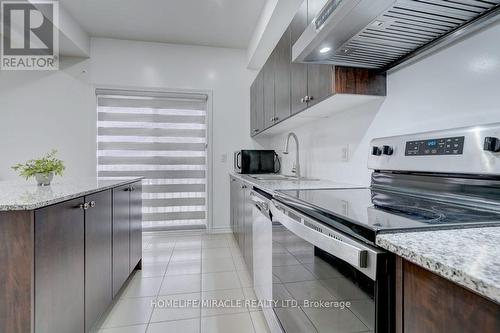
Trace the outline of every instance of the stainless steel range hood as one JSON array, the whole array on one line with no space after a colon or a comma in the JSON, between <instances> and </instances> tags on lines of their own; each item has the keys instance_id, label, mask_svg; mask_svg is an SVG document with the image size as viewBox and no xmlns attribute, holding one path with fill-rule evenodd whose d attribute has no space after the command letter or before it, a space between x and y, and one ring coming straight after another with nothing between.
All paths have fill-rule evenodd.
<instances>
[{"instance_id":1,"label":"stainless steel range hood","mask_svg":"<svg viewBox=\"0 0 500 333\"><path fill-rule=\"evenodd\" d=\"M500 19L500 0L489 0L485 1L475 0L329 0L293 46L292 51L293 60L299 62L322 63L387 70L398 67L410 61L421 57L493 22Z\"/></svg>"}]
</instances>

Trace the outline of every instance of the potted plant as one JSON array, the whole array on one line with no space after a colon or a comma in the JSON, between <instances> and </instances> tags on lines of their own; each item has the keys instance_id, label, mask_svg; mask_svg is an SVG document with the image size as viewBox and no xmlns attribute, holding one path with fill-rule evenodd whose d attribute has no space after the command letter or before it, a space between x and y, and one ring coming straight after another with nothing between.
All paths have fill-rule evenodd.
<instances>
[{"instance_id":1,"label":"potted plant","mask_svg":"<svg viewBox=\"0 0 500 333\"><path fill-rule=\"evenodd\" d=\"M19 163L11 168L18 171L20 176L28 179L34 176L39 186L49 186L55 174L61 176L65 168L64 164L61 160L56 158L57 151L55 149L38 159L33 159L29 160L23 164Z\"/></svg>"}]
</instances>

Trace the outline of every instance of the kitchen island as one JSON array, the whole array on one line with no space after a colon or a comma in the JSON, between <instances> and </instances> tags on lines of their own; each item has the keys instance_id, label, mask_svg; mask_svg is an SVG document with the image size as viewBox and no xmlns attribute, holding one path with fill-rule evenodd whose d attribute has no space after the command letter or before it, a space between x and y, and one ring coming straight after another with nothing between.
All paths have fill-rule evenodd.
<instances>
[{"instance_id":1,"label":"kitchen island","mask_svg":"<svg viewBox=\"0 0 500 333\"><path fill-rule=\"evenodd\" d=\"M57 180L50 186L42 187L22 182L0 182L0 278L0 332L19 333L81 333L88 332L110 305L133 271L141 267L142 251L142 191L141 178L106 180L94 178L85 178L77 180Z\"/></svg>"}]
</instances>

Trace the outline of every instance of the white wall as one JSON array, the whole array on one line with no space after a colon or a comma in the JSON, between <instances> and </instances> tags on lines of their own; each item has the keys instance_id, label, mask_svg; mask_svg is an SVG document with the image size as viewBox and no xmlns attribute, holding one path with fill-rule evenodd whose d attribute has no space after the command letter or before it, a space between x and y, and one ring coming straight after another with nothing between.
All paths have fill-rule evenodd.
<instances>
[{"instance_id":1,"label":"white wall","mask_svg":"<svg viewBox=\"0 0 500 333\"><path fill-rule=\"evenodd\" d=\"M27 71L0 71L0 180L18 179L17 174L9 168L16 163L40 156L54 148L59 150L59 157L66 162L66 176L71 177L94 176L96 167L96 122L95 99L89 80L88 70L90 66L89 60L74 58L62 58L60 64L60 71L33 72Z\"/></svg>"},{"instance_id":2,"label":"white wall","mask_svg":"<svg viewBox=\"0 0 500 333\"><path fill-rule=\"evenodd\" d=\"M500 25L496 25L464 41L410 66L388 75L388 95L382 105L374 105L344 112L322 120L307 124L294 130L299 137L302 171L308 176L313 176L331 180L365 185L369 183L370 171L366 168L370 140L375 137L387 136L442 129L485 123L500 122L500 100L499 96L500 74ZM270 147L283 151L285 134L272 137ZM293 152L284 158L284 173L288 172L295 157ZM349 146L350 158L347 162L342 161L342 148Z\"/></svg>"},{"instance_id":3,"label":"white wall","mask_svg":"<svg viewBox=\"0 0 500 333\"><path fill-rule=\"evenodd\" d=\"M0 72L0 111L2 115L0 125L0 150L2 154L0 161L0 180L17 179L17 175L9 168L14 164L36 156L53 148L59 149L61 157L67 164L67 177L96 176L96 112L94 88L98 86L139 89L179 89L212 91L213 97L213 139L213 223L215 228L229 228L229 186L228 173L232 168L232 151L243 148L252 148L257 144L249 138L249 86L256 73L246 69L247 59L245 50L240 50L137 42L107 39L92 39L91 44L91 58L86 60L80 59L63 59L61 64L62 70L55 72ZM222 162L221 158L225 153L228 161Z\"/></svg>"}]
</instances>

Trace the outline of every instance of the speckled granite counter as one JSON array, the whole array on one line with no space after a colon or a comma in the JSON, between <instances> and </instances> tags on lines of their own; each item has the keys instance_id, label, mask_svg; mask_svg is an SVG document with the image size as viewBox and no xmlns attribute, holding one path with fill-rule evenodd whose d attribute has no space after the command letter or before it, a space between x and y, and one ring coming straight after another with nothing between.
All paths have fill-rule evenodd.
<instances>
[{"instance_id":1,"label":"speckled granite counter","mask_svg":"<svg viewBox=\"0 0 500 333\"><path fill-rule=\"evenodd\" d=\"M363 188L367 186L339 183L326 180L315 179L293 180L258 180L248 175L234 173L230 173L230 176L234 177L249 184L249 185L254 186L271 194L275 191L282 190L294 190L307 189L346 188Z\"/></svg>"},{"instance_id":2,"label":"speckled granite counter","mask_svg":"<svg viewBox=\"0 0 500 333\"><path fill-rule=\"evenodd\" d=\"M61 202L86 195L91 193L100 191L141 180L143 178L134 178L115 180L105 180L97 178L83 178L79 179L55 179L50 186L37 186L34 182L18 181L0 181L0 211L31 210Z\"/></svg>"},{"instance_id":3,"label":"speckled granite counter","mask_svg":"<svg viewBox=\"0 0 500 333\"><path fill-rule=\"evenodd\" d=\"M402 233L388 234L378 234L376 241L377 245L402 257L407 260L477 293L500 304L500 227L489 227L487 228L479 228Z\"/></svg>"}]
</instances>

